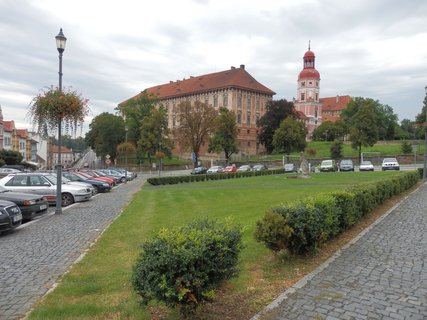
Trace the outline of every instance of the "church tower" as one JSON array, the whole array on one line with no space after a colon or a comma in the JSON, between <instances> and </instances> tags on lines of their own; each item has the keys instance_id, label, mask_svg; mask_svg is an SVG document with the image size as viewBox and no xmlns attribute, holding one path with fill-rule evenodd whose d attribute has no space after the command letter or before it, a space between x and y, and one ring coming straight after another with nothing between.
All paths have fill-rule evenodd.
<instances>
[{"instance_id":1,"label":"church tower","mask_svg":"<svg viewBox=\"0 0 427 320\"><path fill-rule=\"evenodd\" d=\"M307 127L308 131L307 140L311 140L314 129L320 125L322 121L322 107L319 99L320 79L320 75L315 66L315 54L310 49L310 41L309 44L308 51L304 54L303 61L303 69L299 74L297 88L297 98L294 103L296 110L302 112L307 118Z\"/></svg>"}]
</instances>

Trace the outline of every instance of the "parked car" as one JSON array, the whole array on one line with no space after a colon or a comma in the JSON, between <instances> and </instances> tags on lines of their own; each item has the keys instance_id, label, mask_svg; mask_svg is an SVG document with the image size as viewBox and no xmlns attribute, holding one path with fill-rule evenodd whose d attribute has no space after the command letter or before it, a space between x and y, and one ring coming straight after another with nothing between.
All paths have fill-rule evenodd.
<instances>
[{"instance_id":1,"label":"parked car","mask_svg":"<svg viewBox=\"0 0 427 320\"><path fill-rule=\"evenodd\" d=\"M284 169L285 173L297 172L297 167L292 163L288 163L284 165Z\"/></svg>"},{"instance_id":2,"label":"parked car","mask_svg":"<svg viewBox=\"0 0 427 320\"><path fill-rule=\"evenodd\" d=\"M223 171L223 167L221 166L214 166L210 167L207 171L207 174L218 173L222 173Z\"/></svg>"},{"instance_id":3,"label":"parked car","mask_svg":"<svg viewBox=\"0 0 427 320\"><path fill-rule=\"evenodd\" d=\"M206 167L201 166L194 168L191 172L191 174L206 174L208 169Z\"/></svg>"},{"instance_id":4,"label":"parked car","mask_svg":"<svg viewBox=\"0 0 427 320\"><path fill-rule=\"evenodd\" d=\"M123 172L120 172L116 170L108 169L100 169L102 170L97 170L96 172L100 171L101 172L108 176L111 176L118 179L118 182L123 183L126 181L127 181L126 176L127 175Z\"/></svg>"},{"instance_id":5,"label":"parked car","mask_svg":"<svg viewBox=\"0 0 427 320\"><path fill-rule=\"evenodd\" d=\"M43 173L19 173L15 174L12 174L0 179L0 185L11 191L36 194L46 197L48 202L52 204L56 203L56 185L57 181L55 176ZM63 184L61 187L62 202L62 206L67 206L75 202L85 201L91 198L92 194L91 189L67 184Z\"/></svg>"},{"instance_id":6,"label":"parked car","mask_svg":"<svg viewBox=\"0 0 427 320\"><path fill-rule=\"evenodd\" d=\"M333 172L337 171L337 166L335 160L324 160L321 162L320 169L319 167L320 172Z\"/></svg>"},{"instance_id":7,"label":"parked car","mask_svg":"<svg viewBox=\"0 0 427 320\"><path fill-rule=\"evenodd\" d=\"M223 170L224 173L232 173L237 171L237 167L232 165L233 166L226 166Z\"/></svg>"},{"instance_id":8,"label":"parked car","mask_svg":"<svg viewBox=\"0 0 427 320\"><path fill-rule=\"evenodd\" d=\"M268 169L266 165L262 164L257 164L255 165L254 165L252 170L255 171L259 171L266 170Z\"/></svg>"},{"instance_id":9,"label":"parked car","mask_svg":"<svg viewBox=\"0 0 427 320\"><path fill-rule=\"evenodd\" d=\"M21 172L20 170L12 168L0 168L0 177L3 177L8 175L12 173L16 173Z\"/></svg>"},{"instance_id":10,"label":"parked car","mask_svg":"<svg viewBox=\"0 0 427 320\"><path fill-rule=\"evenodd\" d=\"M102 181L90 179L76 172L63 172L63 176L68 179L72 181L76 181L85 182L90 184L96 189L96 193L103 192L107 192L111 190L111 186L107 183Z\"/></svg>"},{"instance_id":11,"label":"parked car","mask_svg":"<svg viewBox=\"0 0 427 320\"><path fill-rule=\"evenodd\" d=\"M339 166L339 170L342 171L354 171L354 168L353 161L349 159L344 159L340 161Z\"/></svg>"},{"instance_id":12,"label":"parked car","mask_svg":"<svg viewBox=\"0 0 427 320\"><path fill-rule=\"evenodd\" d=\"M237 170L237 172L242 172L251 171L252 169L250 165L244 165L240 166Z\"/></svg>"},{"instance_id":13,"label":"parked car","mask_svg":"<svg viewBox=\"0 0 427 320\"><path fill-rule=\"evenodd\" d=\"M374 167L372 163L370 162L372 161L362 161L359 167L359 171L374 171Z\"/></svg>"},{"instance_id":14,"label":"parked car","mask_svg":"<svg viewBox=\"0 0 427 320\"><path fill-rule=\"evenodd\" d=\"M0 201L0 232L8 231L12 230L21 225L22 221L22 215L20 210L18 206L14 203L9 201L1 200Z\"/></svg>"},{"instance_id":15,"label":"parked car","mask_svg":"<svg viewBox=\"0 0 427 320\"><path fill-rule=\"evenodd\" d=\"M22 216L22 220L30 220L37 215L42 214L46 212L48 208L48 203L46 198L35 194L25 193L16 192L8 190L2 186L0 186L0 200L4 200L12 202L16 204L20 209Z\"/></svg>"},{"instance_id":16,"label":"parked car","mask_svg":"<svg viewBox=\"0 0 427 320\"><path fill-rule=\"evenodd\" d=\"M382 171L389 170L400 170L400 167L398 162L396 158L384 158L382 164Z\"/></svg>"},{"instance_id":17,"label":"parked car","mask_svg":"<svg viewBox=\"0 0 427 320\"><path fill-rule=\"evenodd\" d=\"M125 175L128 181L131 180L135 179L137 177L137 173L136 172L132 172L127 170L123 168L110 167L111 170L114 170L119 172Z\"/></svg>"}]
</instances>

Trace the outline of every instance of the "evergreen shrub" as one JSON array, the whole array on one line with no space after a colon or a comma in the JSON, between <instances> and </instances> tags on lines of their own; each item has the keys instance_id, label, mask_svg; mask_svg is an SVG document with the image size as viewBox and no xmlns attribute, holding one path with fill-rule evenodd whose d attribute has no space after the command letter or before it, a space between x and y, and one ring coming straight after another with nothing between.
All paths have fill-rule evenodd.
<instances>
[{"instance_id":1,"label":"evergreen shrub","mask_svg":"<svg viewBox=\"0 0 427 320\"><path fill-rule=\"evenodd\" d=\"M171 307L179 307L182 314L189 315L202 303L213 299L215 295L215 289L225 280L232 278L238 274L237 266L239 254L242 248L242 233L240 227L232 226L228 223L222 225L210 220L198 220L193 223L183 227L171 229L163 229L154 237L143 244L141 252L133 269L132 282L133 287L142 299L142 303L145 304L154 299L162 302Z\"/></svg>"}]
</instances>

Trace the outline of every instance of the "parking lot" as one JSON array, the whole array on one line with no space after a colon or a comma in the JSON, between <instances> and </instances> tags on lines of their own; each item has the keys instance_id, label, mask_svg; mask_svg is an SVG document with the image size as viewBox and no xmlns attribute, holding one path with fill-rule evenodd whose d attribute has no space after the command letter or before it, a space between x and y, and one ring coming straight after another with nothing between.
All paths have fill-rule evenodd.
<instances>
[{"instance_id":1,"label":"parking lot","mask_svg":"<svg viewBox=\"0 0 427 320\"><path fill-rule=\"evenodd\" d=\"M97 195L88 201L75 204L65 208L62 214L54 214L54 207L50 207L47 213L17 228L12 233L2 234L0 238L0 318L3 320L22 319L34 303L55 286L60 278L86 251L115 218L120 214L123 208L131 199L133 194L140 189L144 181L143 176L114 188L111 192Z\"/></svg>"}]
</instances>

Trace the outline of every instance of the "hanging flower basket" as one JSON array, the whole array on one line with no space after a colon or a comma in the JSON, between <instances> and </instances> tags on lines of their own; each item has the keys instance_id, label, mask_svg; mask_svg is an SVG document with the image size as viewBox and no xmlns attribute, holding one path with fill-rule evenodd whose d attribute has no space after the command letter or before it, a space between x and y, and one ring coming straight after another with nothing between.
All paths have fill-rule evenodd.
<instances>
[{"instance_id":1,"label":"hanging flower basket","mask_svg":"<svg viewBox=\"0 0 427 320\"><path fill-rule=\"evenodd\" d=\"M61 91L57 88L50 88L41 91L32 101L29 106L28 116L32 119L33 125L38 128L38 132L47 131L55 132L58 128L59 122L60 121L66 132L71 131L76 132L77 128L83 124L85 118L89 113L88 104L89 100L82 97L81 94L76 91L69 88Z\"/></svg>"}]
</instances>

